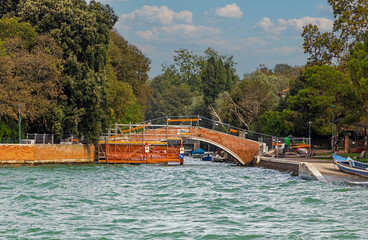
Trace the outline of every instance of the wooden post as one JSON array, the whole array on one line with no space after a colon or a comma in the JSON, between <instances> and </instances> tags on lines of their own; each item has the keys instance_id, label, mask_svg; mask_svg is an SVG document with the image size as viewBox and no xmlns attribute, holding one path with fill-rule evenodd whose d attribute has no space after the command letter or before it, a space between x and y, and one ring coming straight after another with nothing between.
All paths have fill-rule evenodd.
<instances>
[{"instance_id":1,"label":"wooden post","mask_svg":"<svg viewBox=\"0 0 368 240\"><path fill-rule=\"evenodd\" d=\"M345 135L344 142L344 149L345 151L343 152L348 153L350 152L349 146L350 148L349 141L349 136L347 135Z\"/></svg>"},{"instance_id":2,"label":"wooden post","mask_svg":"<svg viewBox=\"0 0 368 240\"><path fill-rule=\"evenodd\" d=\"M366 151L366 127L364 127L364 140L363 147L363 151ZM364 154L364 161L366 158L366 154Z\"/></svg>"},{"instance_id":3,"label":"wooden post","mask_svg":"<svg viewBox=\"0 0 368 240\"><path fill-rule=\"evenodd\" d=\"M106 163L108 163L108 145L107 138L105 138L105 155Z\"/></svg>"},{"instance_id":4,"label":"wooden post","mask_svg":"<svg viewBox=\"0 0 368 240\"><path fill-rule=\"evenodd\" d=\"M131 122L129 125L129 144L131 141Z\"/></svg>"}]
</instances>

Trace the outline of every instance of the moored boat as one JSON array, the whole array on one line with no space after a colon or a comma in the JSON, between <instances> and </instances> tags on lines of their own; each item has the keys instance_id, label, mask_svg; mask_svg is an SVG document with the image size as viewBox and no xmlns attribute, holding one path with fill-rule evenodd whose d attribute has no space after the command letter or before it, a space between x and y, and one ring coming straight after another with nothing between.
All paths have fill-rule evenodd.
<instances>
[{"instance_id":1,"label":"moored boat","mask_svg":"<svg viewBox=\"0 0 368 240\"><path fill-rule=\"evenodd\" d=\"M204 155L205 151L203 149L199 148L197 149L195 149L192 153L192 157L195 158L200 158Z\"/></svg>"},{"instance_id":2,"label":"moored boat","mask_svg":"<svg viewBox=\"0 0 368 240\"><path fill-rule=\"evenodd\" d=\"M212 161L213 157L212 155L208 153L209 154L205 154L202 158L201 157L202 161Z\"/></svg>"},{"instance_id":3,"label":"moored boat","mask_svg":"<svg viewBox=\"0 0 368 240\"><path fill-rule=\"evenodd\" d=\"M349 157L346 158L335 154L332 155L334 162L338 167L340 170L340 171L348 173L365 177L368 177L368 164L358 161L354 160Z\"/></svg>"},{"instance_id":4,"label":"moored boat","mask_svg":"<svg viewBox=\"0 0 368 240\"><path fill-rule=\"evenodd\" d=\"M219 156L221 155L216 154L216 155L212 157L212 162L224 162L226 160L225 157Z\"/></svg>"}]
</instances>

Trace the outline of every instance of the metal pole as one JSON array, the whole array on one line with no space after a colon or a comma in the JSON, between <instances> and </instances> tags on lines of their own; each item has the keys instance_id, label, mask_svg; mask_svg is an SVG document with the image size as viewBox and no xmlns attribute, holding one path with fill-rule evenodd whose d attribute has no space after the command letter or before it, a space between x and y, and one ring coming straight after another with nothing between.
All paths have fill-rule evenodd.
<instances>
[{"instance_id":1,"label":"metal pole","mask_svg":"<svg viewBox=\"0 0 368 240\"><path fill-rule=\"evenodd\" d=\"M331 138L332 144L331 144L332 146L332 155L334 152L334 108L336 108L336 105L332 105L330 106L332 109L332 140Z\"/></svg>"},{"instance_id":2,"label":"metal pole","mask_svg":"<svg viewBox=\"0 0 368 240\"><path fill-rule=\"evenodd\" d=\"M129 145L131 142L131 122L129 125Z\"/></svg>"},{"instance_id":3,"label":"metal pole","mask_svg":"<svg viewBox=\"0 0 368 240\"><path fill-rule=\"evenodd\" d=\"M309 121L309 146L310 144L309 150L309 154L311 157L311 121Z\"/></svg>"},{"instance_id":4,"label":"metal pole","mask_svg":"<svg viewBox=\"0 0 368 240\"><path fill-rule=\"evenodd\" d=\"M366 127L364 127L364 146L363 144L364 148L363 146L363 151L366 151ZM364 161L366 158L366 154L364 154Z\"/></svg>"},{"instance_id":5,"label":"metal pole","mask_svg":"<svg viewBox=\"0 0 368 240\"><path fill-rule=\"evenodd\" d=\"M18 106L19 120L19 144L21 144L21 105Z\"/></svg>"},{"instance_id":6,"label":"metal pole","mask_svg":"<svg viewBox=\"0 0 368 240\"><path fill-rule=\"evenodd\" d=\"M359 128L357 125L356 138L356 153L358 153L359 139Z\"/></svg>"},{"instance_id":7,"label":"metal pole","mask_svg":"<svg viewBox=\"0 0 368 240\"><path fill-rule=\"evenodd\" d=\"M334 111L332 111L332 153L334 153Z\"/></svg>"}]
</instances>

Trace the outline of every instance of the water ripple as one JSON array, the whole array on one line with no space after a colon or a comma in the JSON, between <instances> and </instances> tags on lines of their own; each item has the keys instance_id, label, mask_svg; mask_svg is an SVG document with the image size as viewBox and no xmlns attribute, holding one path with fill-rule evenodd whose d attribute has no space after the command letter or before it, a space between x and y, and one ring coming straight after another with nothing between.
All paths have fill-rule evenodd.
<instances>
[{"instance_id":1,"label":"water ripple","mask_svg":"<svg viewBox=\"0 0 368 240\"><path fill-rule=\"evenodd\" d=\"M0 168L0 237L7 239L326 239L335 238L339 239L352 238L364 239L367 234L365 223L368 215L368 207L365 203L368 196L367 188L353 186L343 183L333 184L303 180L286 173L263 169L235 167L225 164L203 162L186 158L186 166L110 165L97 165L67 166L57 165L34 167Z\"/></svg>"}]
</instances>

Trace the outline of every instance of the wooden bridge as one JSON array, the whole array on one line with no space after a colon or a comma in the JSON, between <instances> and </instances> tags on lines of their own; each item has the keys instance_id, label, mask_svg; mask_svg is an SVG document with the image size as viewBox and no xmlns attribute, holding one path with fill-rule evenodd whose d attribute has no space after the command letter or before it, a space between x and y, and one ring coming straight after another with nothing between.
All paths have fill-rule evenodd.
<instances>
[{"instance_id":1,"label":"wooden bridge","mask_svg":"<svg viewBox=\"0 0 368 240\"><path fill-rule=\"evenodd\" d=\"M110 129L109 133L101 137L99 147L98 162L115 163L163 163L178 162L183 165L183 159L180 155L183 151L182 146L183 140L188 139L209 143L225 151L241 165L248 165L259 153L260 139L268 136L231 126L231 125L198 116L192 117L167 117L155 119L138 124L116 124L115 129Z\"/></svg>"}]
</instances>

